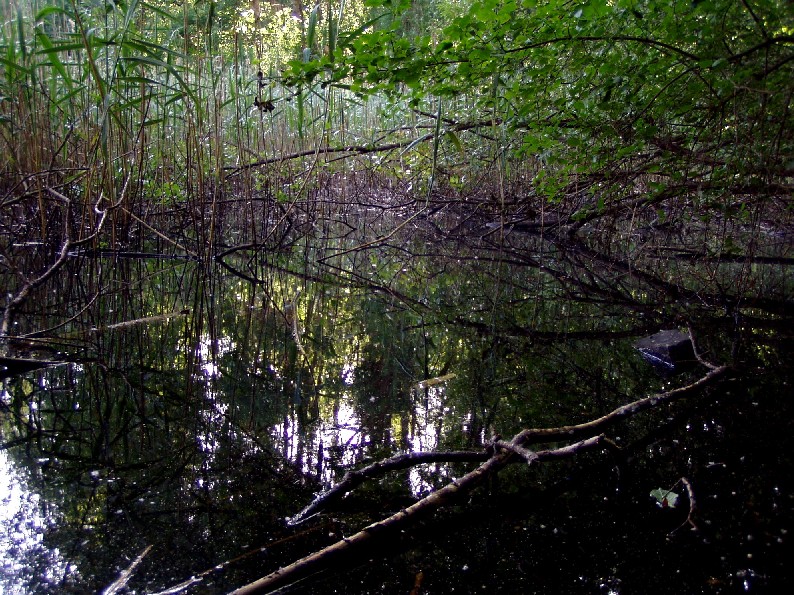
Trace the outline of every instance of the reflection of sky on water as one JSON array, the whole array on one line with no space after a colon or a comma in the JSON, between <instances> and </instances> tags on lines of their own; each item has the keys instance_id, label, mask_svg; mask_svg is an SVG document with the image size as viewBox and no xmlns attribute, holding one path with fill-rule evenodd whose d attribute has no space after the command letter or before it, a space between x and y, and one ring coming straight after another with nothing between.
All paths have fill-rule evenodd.
<instances>
[{"instance_id":1,"label":"reflection of sky on water","mask_svg":"<svg viewBox=\"0 0 794 595\"><path fill-rule=\"evenodd\" d=\"M310 438L301 433L297 416L293 415L286 416L283 423L275 426L273 431L275 439L282 444L284 456L294 463L300 464L303 471L309 475L317 472L318 453L321 448L323 460L334 459L335 464L347 467L355 465L360 448L365 441L366 436L361 429L359 419L350 403L351 397L346 391L338 399L329 418L321 420L314 435ZM325 464L322 470L322 481L334 482L333 471ZM306 448L311 444L316 444L316 448Z\"/></svg>"},{"instance_id":2,"label":"reflection of sky on water","mask_svg":"<svg viewBox=\"0 0 794 595\"><path fill-rule=\"evenodd\" d=\"M205 334L201 339L196 349L199 360L199 365L205 377L210 378L216 378L222 374L217 364L217 359L230 352L235 349L235 343L230 337L220 337L214 340L209 335Z\"/></svg>"},{"instance_id":3,"label":"reflection of sky on water","mask_svg":"<svg viewBox=\"0 0 794 595\"><path fill-rule=\"evenodd\" d=\"M338 479L328 461L333 461L333 467L348 469L361 465L362 450L369 439L354 406L355 398L349 389L329 398L333 400L333 407L329 415L323 416L313 433L308 434L299 427L298 415L286 415L284 421L274 427L273 434L280 445L285 458L298 465L305 474L318 476L318 458L322 456L320 478L325 484L334 484ZM398 440L400 421L396 416L392 421L392 438L395 442L395 455L400 452L397 442L407 446L409 452L430 451L438 448L445 418L450 412L445 403L446 386L442 385L418 389L415 384L412 390L413 409L409 431L405 442ZM415 495L425 494L434 487L424 480L420 469L412 468L409 472L410 491ZM340 373L346 389L355 383L355 372L353 366L346 364ZM436 465L433 471L440 477L448 477L448 471L445 465Z\"/></svg>"},{"instance_id":4,"label":"reflection of sky on water","mask_svg":"<svg viewBox=\"0 0 794 595\"><path fill-rule=\"evenodd\" d=\"M354 388L357 378L355 361L346 361L339 372L342 388L333 394L320 396L326 403L320 406L321 418L315 426L301 427L300 416L293 412L284 417L283 422L273 427L272 434L283 456L308 475L314 476L326 484L334 484L338 479L334 470L354 468L361 465L363 451L370 439L357 411ZM424 383L414 384L410 390L413 404L407 436L401 436L400 420L397 416L392 421L391 435L397 452L407 448L408 452L429 451L437 449L449 414L449 409L446 405L446 377L432 380L441 382L427 388ZM197 364L203 378L208 407L202 411L203 429L197 432L197 441L202 451L211 459L219 447L219 433L229 412L229 406L218 392L215 383L222 375L217 363L218 358L234 350L234 341L226 336L213 340L205 335L196 346ZM412 492L416 495L424 494L434 488L422 476L422 470L414 468L409 471L408 481ZM436 465L432 471L438 476L447 477L449 473L445 465ZM276 378L280 376L277 368L271 364L271 370ZM199 487L204 487L203 480L198 478ZM378 397L374 395L370 398L374 402Z\"/></svg>"},{"instance_id":5,"label":"reflection of sky on water","mask_svg":"<svg viewBox=\"0 0 794 595\"><path fill-rule=\"evenodd\" d=\"M200 472L209 471L220 447L223 439L222 435L226 417L229 410L229 405L223 401L215 384L222 374L217 362L219 358L233 350L235 345L231 338L223 337L214 340L208 335L203 335L197 347L198 365L202 373L205 385L206 407L199 412L203 423L196 431L196 440L201 450L205 455L200 466L196 470ZM217 481L200 476L195 478L195 487L199 489L212 489L217 487Z\"/></svg>"},{"instance_id":6,"label":"reflection of sky on water","mask_svg":"<svg viewBox=\"0 0 794 595\"><path fill-rule=\"evenodd\" d=\"M413 452L437 450L445 415L449 412L449 408L445 405L446 386L436 386L422 389L421 383L414 388L416 396L414 400L414 415L411 426L411 433L409 440ZM423 479L420 468L412 467L409 472L409 480L412 493L417 496L424 496L435 487ZM438 477L447 477L448 473L445 465L435 465L434 470Z\"/></svg>"},{"instance_id":7,"label":"reflection of sky on water","mask_svg":"<svg viewBox=\"0 0 794 595\"><path fill-rule=\"evenodd\" d=\"M21 577L31 576L33 569L29 567L30 562L43 554L48 558L45 576L35 578L36 582L57 583L66 573L66 564L57 549L47 553L43 544L43 534L48 524L55 523L54 515L42 516L42 502L39 495L29 490L22 470L15 465L4 451L0 451L0 593L14 595L28 593L25 585L20 584Z\"/></svg>"},{"instance_id":8,"label":"reflection of sky on water","mask_svg":"<svg viewBox=\"0 0 794 595\"><path fill-rule=\"evenodd\" d=\"M447 390L443 387L431 387L426 389L419 388L415 390L416 394L414 405L414 417L412 421L411 432L409 439L412 451L427 451L437 449L444 416L448 409L444 404L444 397Z\"/></svg>"}]
</instances>

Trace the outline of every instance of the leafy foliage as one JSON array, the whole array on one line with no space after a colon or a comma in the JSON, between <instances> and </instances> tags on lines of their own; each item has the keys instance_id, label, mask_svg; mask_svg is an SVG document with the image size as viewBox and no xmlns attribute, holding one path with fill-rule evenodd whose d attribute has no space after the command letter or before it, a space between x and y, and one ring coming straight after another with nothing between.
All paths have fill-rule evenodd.
<instances>
[{"instance_id":1,"label":"leafy foliage","mask_svg":"<svg viewBox=\"0 0 794 595\"><path fill-rule=\"evenodd\" d=\"M754 3L713 0L683 4L674 0L600 2L488 0L472 3L462 15L450 19L437 35L420 32L406 36L401 19L412 10L406 3L369 0L376 12L382 11L378 26L344 37L333 55L291 63L287 81L342 86L360 94L408 95L414 107L433 97L471 96L474 103L463 118L489 118L505 128L511 154L543 163L535 182L552 198L573 173L597 176L603 181L624 174L653 174L651 198L697 188L723 198L725 193L744 191L761 194L791 174L792 130L789 104L794 76L794 39L790 26L794 11L790 2L772 1Z\"/></svg>"}]
</instances>

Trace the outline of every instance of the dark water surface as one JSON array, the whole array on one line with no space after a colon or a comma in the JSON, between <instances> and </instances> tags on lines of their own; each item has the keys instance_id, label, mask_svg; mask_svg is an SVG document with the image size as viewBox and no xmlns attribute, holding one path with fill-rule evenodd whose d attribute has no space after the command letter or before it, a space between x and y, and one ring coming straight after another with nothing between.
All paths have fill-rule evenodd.
<instances>
[{"instance_id":1,"label":"dark water surface","mask_svg":"<svg viewBox=\"0 0 794 595\"><path fill-rule=\"evenodd\" d=\"M285 521L355 466L406 451L481 449L495 431L508 438L523 428L580 423L655 392L686 384L707 372L700 363L664 376L639 357L634 342L661 329L691 329L699 350L708 361L735 366L726 380L701 395L620 423L607 432L623 452L595 451L541 466L514 465L455 504L363 556L300 582L290 593L695 593L782 592L794 579L790 558L793 523L792 305L791 243L770 236L764 259L690 259L664 251L673 239L700 251L709 241L704 230L649 230L614 247L588 235L543 237L537 230L470 220L417 218L401 225L377 213L362 212L312 228L285 225L250 249L214 250L216 258L201 261L106 254L76 255L21 308L11 335L36 335L4 344L4 356L61 362L42 369L7 375L0 389L0 593L91 593L101 591L151 545L124 588L136 593L157 593L196 577L185 593L225 593L388 515L474 468L463 464L440 464L396 472L364 484L332 509L291 527ZM679 506L662 508L649 494L657 488L680 494ZM695 531L687 521L690 502L681 477L692 485ZM30 251L31 266L48 255Z\"/></svg>"}]
</instances>

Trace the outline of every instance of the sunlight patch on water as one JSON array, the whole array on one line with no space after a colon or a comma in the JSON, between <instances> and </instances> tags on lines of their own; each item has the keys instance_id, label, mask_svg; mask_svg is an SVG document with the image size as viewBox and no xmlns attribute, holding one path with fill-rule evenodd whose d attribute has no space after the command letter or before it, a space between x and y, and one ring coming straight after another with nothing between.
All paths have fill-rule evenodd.
<instances>
[{"instance_id":1,"label":"sunlight patch on water","mask_svg":"<svg viewBox=\"0 0 794 595\"><path fill-rule=\"evenodd\" d=\"M220 337L214 340L208 335L203 335L197 347L197 354L199 357L201 370L207 378L216 378L221 376L220 368L217 364L217 360L224 355L234 350L236 346L230 337Z\"/></svg>"},{"instance_id":2,"label":"sunlight patch on water","mask_svg":"<svg viewBox=\"0 0 794 595\"><path fill-rule=\"evenodd\" d=\"M300 427L298 417L293 415L285 416L283 423L274 426L273 436L280 445L285 458L299 465L304 473L317 475L319 456L322 456L321 481L334 483L333 470L324 463L329 460L333 460L334 466L352 467L358 459L362 445L365 439L358 416L345 397L350 395L343 395L335 404L332 414L329 418L322 420L313 435L308 435Z\"/></svg>"},{"instance_id":3,"label":"sunlight patch on water","mask_svg":"<svg viewBox=\"0 0 794 595\"><path fill-rule=\"evenodd\" d=\"M40 496L28 489L21 470L10 460L6 452L0 450L0 593L15 595L28 593L26 586L20 583L20 577L29 576L37 582L57 583L67 572L67 565L57 549L47 552L43 542L43 536L48 524L53 523L55 519L42 517ZM48 558L44 576L34 577L31 562L39 562L42 554ZM73 572L75 568L68 568Z\"/></svg>"}]
</instances>

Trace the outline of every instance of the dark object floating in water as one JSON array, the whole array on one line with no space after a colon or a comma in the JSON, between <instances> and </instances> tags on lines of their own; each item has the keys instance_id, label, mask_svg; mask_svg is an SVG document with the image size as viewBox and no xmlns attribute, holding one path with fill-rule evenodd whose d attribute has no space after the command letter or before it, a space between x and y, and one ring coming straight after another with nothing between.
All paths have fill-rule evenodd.
<instances>
[{"instance_id":1,"label":"dark object floating in water","mask_svg":"<svg viewBox=\"0 0 794 595\"><path fill-rule=\"evenodd\" d=\"M0 357L0 380L8 378L34 370L63 363L59 361L42 360L27 358Z\"/></svg>"},{"instance_id":2,"label":"dark object floating in water","mask_svg":"<svg viewBox=\"0 0 794 595\"><path fill-rule=\"evenodd\" d=\"M635 346L645 360L661 373L669 374L679 372L694 365L696 360L691 339L689 335L678 330L665 330L635 342Z\"/></svg>"}]
</instances>

